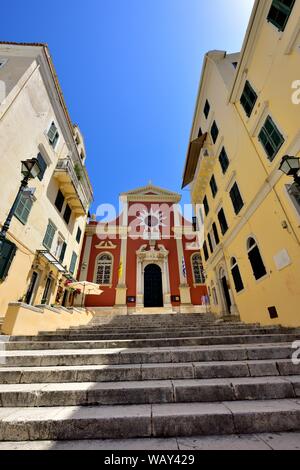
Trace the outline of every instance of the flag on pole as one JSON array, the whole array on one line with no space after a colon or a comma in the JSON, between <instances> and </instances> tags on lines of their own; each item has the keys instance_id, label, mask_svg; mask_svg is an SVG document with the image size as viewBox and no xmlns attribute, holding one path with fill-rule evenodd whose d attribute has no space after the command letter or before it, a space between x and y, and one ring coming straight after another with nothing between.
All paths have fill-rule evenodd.
<instances>
[{"instance_id":1,"label":"flag on pole","mask_svg":"<svg viewBox=\"0 0 300 470\"><path fill-rule=\"evenodd\" d=\"M123 264L121 260L118 271L118 277L119 281L121 280L123 273Z\"/></svg>"},{"instance_id":2,"label":"flag on pole","mask_svg":"<svg viewBox=\"0 0 300 470\"><path fill-rule=\"evenodd\" d=\"M183 256L182 259L182 271L184 278L187 278L187 274L185 260Z\"/></svg>"}]
</instances>

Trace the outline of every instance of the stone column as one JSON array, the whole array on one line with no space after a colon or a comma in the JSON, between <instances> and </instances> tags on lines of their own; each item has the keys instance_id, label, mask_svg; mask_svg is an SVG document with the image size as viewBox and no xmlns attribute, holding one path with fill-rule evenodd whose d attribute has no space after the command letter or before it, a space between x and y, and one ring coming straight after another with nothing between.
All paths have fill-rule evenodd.
<instances>
[{"instance_id":1,"label":"stone column","mask_svg":"<svg viewBox=\"0 0 300 470\"><path fill-rule=\"evenodd\" d=\"M85 246L82 261L79 280L82 281L87 281L89 264L91 251L93 235L88 235L87 234L86 239ZM91 281L94 282L94 279Z\"/></svg>"},{"instance_id":2,"label":"stone column","mask_svg":"<svg viewBox=\"0 0 300 470\"><path fill-rule=\"evenodd\" d=\"M140 257L138 255L137 257L137 261L136 268L137 278L136 297L136 308L143 308L144 306L143 284L143 263Z\"/></svg>"},{"instance_id":3,"label":"stone column","mask_svg":"<svg viewBox=\"0 0 300 470\"><path fill-rule=\"evenodd\" d=\"M164 258L162 271L163 281L164 307L172 307L171 302L170 282L169 275L168 256Z\"/></svg>"},{"instance_id":4,"label":"stone column","mask_svg":"<svg viewBox=\"0 0 300 470\"><path fill-rule=\"evenodd\" d=\"M177 251L178 261L178 267L180 275L180 285L179 287L181 300L181 304L185 306L191 306L191 300L190 287L187 282L187 278L183 276L182 265L182 261L184 257L183 244L182 235L181 237L178 233L176 236Z\"/></svg>"}]
</instances>

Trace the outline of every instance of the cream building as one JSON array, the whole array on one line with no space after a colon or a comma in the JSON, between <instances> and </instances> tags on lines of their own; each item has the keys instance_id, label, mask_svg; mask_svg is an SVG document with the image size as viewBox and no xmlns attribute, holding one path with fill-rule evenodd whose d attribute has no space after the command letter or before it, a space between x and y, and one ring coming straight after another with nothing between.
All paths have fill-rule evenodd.
<instances>
[{"instance_id":1,"label":"cream building","mask_svg":"<svg viewBox=\"0 0 300 470\"><path fill-rule=\"evenodd\" d=\"M38 159L42 170L38 178L29 180L29 190L21 199L15 212L7 237L17 248L11 264L2 256L0 266L1 281L0 288L0 316L4 317L9 303L19 301L30 305L51 304L70 305L73 301L73 292L67 287L68 281L73 279L76 275L89 206L92 200L92 190L85 167L86 154L83 138L78 127L72 124L63 97L48 49L44 44L22 44L0 43L0 149L1 161L0 184L1 189L0 212L0 226L2 227L15 198L22 178L21 171L21 161L34 157Z\"/></svg>"},{"instance_id":2,"label":"cream building","mask_svg":"<svg viewBox=\"0 0 300 470\"><path fill-rule=\"evenodd\" d=\"M213 51L206 54L202 74L186 162L183 186L190 184L192 203L204 205L205 240L202 252L213 312L217 315L239 315L243 321L267 324L300 325L300 191L292 179L279 170L282 158L287 155L300 158L300 1L260 0L255 3L241 54L227 54L223 51Z\"/></svg>"}]
</instances>

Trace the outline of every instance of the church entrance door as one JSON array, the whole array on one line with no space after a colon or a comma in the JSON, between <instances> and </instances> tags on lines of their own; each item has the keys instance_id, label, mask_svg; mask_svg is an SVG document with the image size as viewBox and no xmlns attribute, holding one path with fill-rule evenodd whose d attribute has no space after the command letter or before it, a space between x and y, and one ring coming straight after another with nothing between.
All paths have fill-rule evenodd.
<instances>
[{"instance_id":1,"label":"church entrance door","mask_svg":"<svg viewBox=\"0 0 300 470\"><path fill-rule=\"evenodd\" d=\"M159 266L154 264L150 264L145 268L144 277L144 308L155 308L164 306L163 297L162 276L162 272Z\"/></svg>"}]
</instances>

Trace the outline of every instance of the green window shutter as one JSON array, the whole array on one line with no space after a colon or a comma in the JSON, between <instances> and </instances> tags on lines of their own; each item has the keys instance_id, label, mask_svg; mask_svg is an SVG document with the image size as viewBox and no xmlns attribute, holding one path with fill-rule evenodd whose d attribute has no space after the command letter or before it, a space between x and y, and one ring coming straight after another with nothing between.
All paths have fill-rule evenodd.
<instances>
[{"instance_id":1,"label":"green window shutter","mask_svg":"<svg viewBox=\"0 0 300 470\"><path fill-rule=\"evenodd\" d=\"M206 217L208 215L210 210L207 197L206 195L203 201L203 203Z\"/></svg>"},{"instance_id":2,"label":"green window shutter","mask_svg":"<svg viewBox=\"0 0 300 470\"><path fill-rule=\"evenodd\" d=\"M268 14L267 21L271 22L274 26L278 28L279 31L284 31L288 21L293 9L296 0L273 0L270 10Z\"/></svg>"},{"instance_id":3,"label":"green window shutter","mask_svg":"<svg viewBox=\"0 0 300 470\"><path fill-rule=\"evenodd\" d=\"M228 226L226 217L223 209L221 209L218 214L218 217L221 229L223 236L228 230Z\"/></svg>"},{"instance_id":4,"label":"green window shutter","mask_svg":"<svg viewBox=\"0 0 300 470\"><path fill-rule=\"evenodd\" d=\"M211 128L211 136L214 144L215 144L218 138L219 132L218 125L217 127L216 121L214 121Z\"/></svg>"},{"instance_id":5,"label":"green window shutter","mask_svg":"<svg viewBox=\"0 0 300 470\"><path fill-rule=\"evenodd\" d=\"M48 132L48 136L50 143L54 143L52 142L54 141L57 130L56 126L54 122L53 121Z\"/></svg>"},{"instance_id":6,"label":"green window shutter","mask_svg":"<svg viewBox=\"0 0 300 470\"><path fill-rule=\"evenodd\" d=\"M50 143L53 148L55 148L56 145L59 138L59 133L57 128L54 122L53 121L48 132L49 143Z\"/></svg>"},{"instance_id":7,"label":"green window shutter","mask_svg":"<svg viewBox=\"0 0 300 470\"><path fill-rule=\"evenodd\" d=\"M43 245L49 250L51 250L52 245L56 230L56 227L50 222L49 222L43 242Z\"/></svg>"},{"instance_id":8,"label":"green window shutter","mask_svg":"<svg viewBox=\"0 0 300 470\"><path fill-rule=\"evenodd\" d=\"M79 228L78 227L76 238L77 243L80 243L81 238L82 234L82 230Z\"/></svg>"},{"instance_id":9,"label":"green window shutter","mask_svg":"<svg viewBox=\"0 0 300 470\"><path fill-rule=\"evenodd\" d=\"M66 251L67 246L66 242L64 242L62 247L60 257L59 259L60 263L63 263Z\"/></svg>"},{"instance_id":10,"label":"green window shutter","mask_svg":"<svg viewBox=\"0 0 300 470\"><path fill-rule=\"evenodd\" d=\"M237 216L243 207L244 205L244 203L240 193L237 183L235 183L232 188L230 192L230 197L232 201L233 206L235 211L235 213Z\"/></svg>"},{"instance_id":11,"label":"green window shutter","mask_svg":"<svg viewBox=\"0 0 300 470\"><path fill-rule=\"evenodd\" d=\"M37 157L38 163L40 168L40 172L38 176L38 178L41 182L43 178L46 170L47 168L47 164L41 154L39 153Z\"/></svg>"},{"instance_id":12,"label":"green window shutter","mask_svg":"<svg viewBox=\"0 0 300 470\"><path fill-rule=\"evenodd\" d=\"M214 199L217 194L218 192L218 189L215 177L213 176L215 175L213 175L210 181L210 183L211 191Z\"/></svg>"},{"instance_id":13,"label":"green window shutter","mask_svg":"<svg viewBox=\"0 0 300 470\"><path fill-rule=\"evenodd\" d=\"M222 169L223 174L225 174L226 173L230 163L225 148L223 147L220 154L219 159L220 164Z\"/></svg>"},{"instance_id":14,"label":"green window shutter","mask_svg":"<svg viewBox=\"0 0 300 470\"><path fill-rule=\"evenodd\" d=\"M74 274L77 260L77 254L74 252L73 251L70 267L70 273L73 274Z\"/></svg>"},{"instance_id":15,"label":"green window shutter","mask_svg":"<svg viewBox=\"0 0 300 470\"><path fill-rule=\"evenodd\" d=\"M0 248L0 279L1 281L5 280L7 276L13 260L16 254L16 249L17 251L16 245L11 242L7 239L3 240L2 248Z\"/></svg>"},{"instance_id":16,"label":"green window shutter","mask_svg":"<svg viewBox=\"0 0 300 470\"><path fill-rule=\"evenodd\" d=\"M209 100L206 100L204 108L204 114L207 120L210 110L210 105L208 101Z\"/></svg>"},{"instance_id":17,"label":"green window shutter","mask_svg":"<svg viewBox=\"0 0 300 470\"><path fill-rule=\"evenodd\" d=\"M240 101L244 109L247 116L250 117L251 115L257 100L257 95L256 93L250 84L249 81L246 81L243 93L242 94Z\"/></svg>"},{"instance_id":18,"label":"green window shutter","mask_svg":"<svg viewBox=\"0 0 300 470\"><path fill-rule=\"evenodd\" d=\"M276 156L279 150L283 144L285 140L283 136L278 129L270 116L268 116L263 127L260 132L258 138L264 148L269 160L272 162Z\"/></svg>"},{"instance_id":19,"label":"green window shutter","mask_svg":"<svg viewBox=\"0 0 300 470\"><path fill-rule=\"evenodd\" d=\"M72 212L70 207L67 203L65 210L64 215L63 217L66 223L66 224L70 224L69 223L71 216Z\"/></svg>"},{"instance_id":20,"label":"green window shutter","mask_svg":"<svg viewBox=\"0 0 300 470\"><path fill-rule=\"evenodd\" d=\"M33 203L33 202L31 198L28 194L21 194L19 200L19 201L14 214L22 224L26 225Z\"/></svg>"},{"instance_id":21,"label":"green window shutter","mask_svg":"<svg viewBox=\"0 0 300 470\"><path fill-rule=\"evenodd\" d=\"M57 209L58 209L60 213L62 209L64 204L65 199L63 193L62 194L61 190L58 190L57 196L55 201L55 205Z\"/></svg>"}]
</instances>

